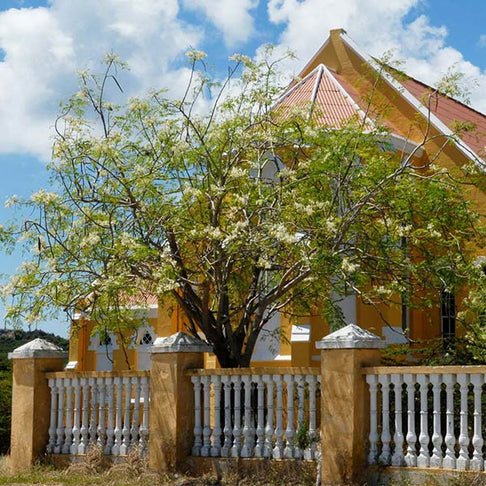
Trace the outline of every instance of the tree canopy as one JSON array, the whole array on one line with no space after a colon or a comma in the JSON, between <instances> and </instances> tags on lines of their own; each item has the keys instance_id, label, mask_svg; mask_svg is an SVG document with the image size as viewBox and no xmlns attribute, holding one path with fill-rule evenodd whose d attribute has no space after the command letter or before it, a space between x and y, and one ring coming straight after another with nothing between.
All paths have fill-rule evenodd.
<instances>
[{"instance_id":1,"label":"tree canopy","mask_svg":"<svg viewBox=\"0 0 486 486\"><path fill-rule=\"evenodd\" d=\"M454 289L468 278L471 267L467 249L478 233L478 220L463 195L462 187L447 169L426 163L418 166L413 154L427 143L427 134L412 153L397 152L390 143L389 133L383 127L371 126L358 118L337 129L320 125L304 105L281 111L275 104L282 92L276 73L278 63L266 58L258 62L236 55L226 81L218 85L199 67L203 62L201 53L191 53L192 75L183 99L172 100L161 90L119 105L109 102L108 92L119 87L116 75L117 59L108 57L106 71L100 77L87 72L80 74L80 91L66 103L57 121L52 161L49 165L53 190L41 190L20 203L32 210L33 217L4 230L4 238L18 234L32 255L4 291L14 300L9 315L36 319L53 309L85 310L101 329L120 330L128 318L121 318L127 299L155 293L162 302L170 300L183 309L188 333L205 335L223 367L248 366L259 334L273 315L282 310L299 316L317 307L334 326L343 321L338 298L353 293L370 305L405 302L412 306L430 305L440 288Z\"/></svg>"}]
</instances>

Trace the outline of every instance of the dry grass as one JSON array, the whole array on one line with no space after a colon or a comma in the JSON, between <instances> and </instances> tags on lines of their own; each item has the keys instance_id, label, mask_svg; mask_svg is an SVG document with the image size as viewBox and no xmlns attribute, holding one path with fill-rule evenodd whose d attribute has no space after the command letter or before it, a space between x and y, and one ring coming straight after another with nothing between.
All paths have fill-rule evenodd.
<instances>
[{"instance_id":1,"label":"dry grass","mask_svg":"<svg viewBox=\"0 0 486 486\"><path fill-rule=\"evenodd\" d=\"M222 474L220 479L213 475L205 475L197 478L179 475L160 474L149 471L145 460L136 451L129 455L125 462L105 467L101 450L93 449L80 462L71 464L67 469L57 469L48 464L39 464L30 470L22 473L11 474L8 469L5 457L0 457L0 485L34 485L38 486L47 485L51 486L72 485L136 486L163 486L167 485L178 486L281 486L282 484L296 486L307 486L315 484L315 478L308 477L293 463L295 467L290 467L283 473L269 466L264 478L250 477L243 477L235 472L227 472Z\"/></svg>"}]
</instances>

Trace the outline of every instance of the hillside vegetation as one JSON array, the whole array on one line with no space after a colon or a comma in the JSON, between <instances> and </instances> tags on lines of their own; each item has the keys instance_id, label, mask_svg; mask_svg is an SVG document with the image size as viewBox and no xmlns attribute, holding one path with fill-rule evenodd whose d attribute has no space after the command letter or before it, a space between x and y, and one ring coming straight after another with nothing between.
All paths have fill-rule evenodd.
<instances>
[{"instance_id":1,"label":"hillside vegetation","mask_svg":"<svg viewBox=\"0 0 486 486\"><path fill-rule=\"evenodd\" d=\"M12 383L11 362L8 358L8 353L34 339L41 338L51 342L66 350L68 349L68 340L50 333L39 330L32 331L12 330L0 330L0 454L4 454L8 452L10 444L11 395Z\"/></svg>"}]
</instances>

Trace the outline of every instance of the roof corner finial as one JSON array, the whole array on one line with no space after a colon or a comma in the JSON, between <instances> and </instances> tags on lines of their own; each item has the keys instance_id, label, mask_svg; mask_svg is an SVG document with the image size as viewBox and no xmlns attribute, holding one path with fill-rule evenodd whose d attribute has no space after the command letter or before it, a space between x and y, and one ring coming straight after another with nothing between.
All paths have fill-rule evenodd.
<instances>
[{"instance_id":1,"label":"roof corner finial","mask_svg":"<svg viewBox=\"0 0 486 486\"><path fill-rule=\"evenodd\" d=\"M345 34L347 33L345 29L341 28L336 28L338 29L331 29L330 32L330 36L332 37L336 36L340 36L341 34Z\"/></svg>"}]
</instances>

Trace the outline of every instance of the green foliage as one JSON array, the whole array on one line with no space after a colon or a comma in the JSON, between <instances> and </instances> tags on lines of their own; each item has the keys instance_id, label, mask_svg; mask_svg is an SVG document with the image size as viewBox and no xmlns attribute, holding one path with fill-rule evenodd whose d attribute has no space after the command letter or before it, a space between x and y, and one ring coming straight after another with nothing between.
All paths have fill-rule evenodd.
<instances>
[{"instance_id":1,"label":"green foliage","mask_svg":"<svg viewBox=\"0 0 486 486\"><path fill-rule=\"evenodd\" d=\"M283 308L296 314L308 313L310 307L319 302L328 321L339 327L343 321L338 300L351 291L369 305L397 304L403 295L410 307L429 306L441 288L455 289L468 280L471 267L466 246L479 236L477 219L463 196L458 175L432 165L415 167L412 155L398 154L391 148L389 132L380 127L371 129L357 120L338 130L318 125L306 106L288 107L276 103L282 90L278 83L278 63L268 57L258 62L236 55L227 80L218 84L206 72L195 69L203 61L200 52L189 55L193 71L185 94L181 100L168 99L162 90L120 106L107 102L108 86L120 87L114 76L117 60L110 58L103 76L80 73L81 91L68 102L58 120L53 160L49 167L55 192L40 191L19 203L38 216L18 224L17 235L32 254L4 291L14 300L8 316L34 320L54 309L85 310L97 324L97 329L118 332L138 325L125 307L128 297L144 302L144 291L156 294L161 301L174 300L185 312L187 330L196 336L200 330L213 348L222 366L248 366L259 333L274 314ZM426 139L417 142L417 149L428 143Z\"/></svg>"},{"instance_id":2,"label":"green foliage","mask_svg":"<svg viewBox=\"0 0 486 486\"><path fill-rule=\"evenodd\" d=\"M10 443L10 428L11 406L11 398L12 376L9 371L0 371L0 454L4 454L8 451Z\"/></svg>"}]
</instances>

